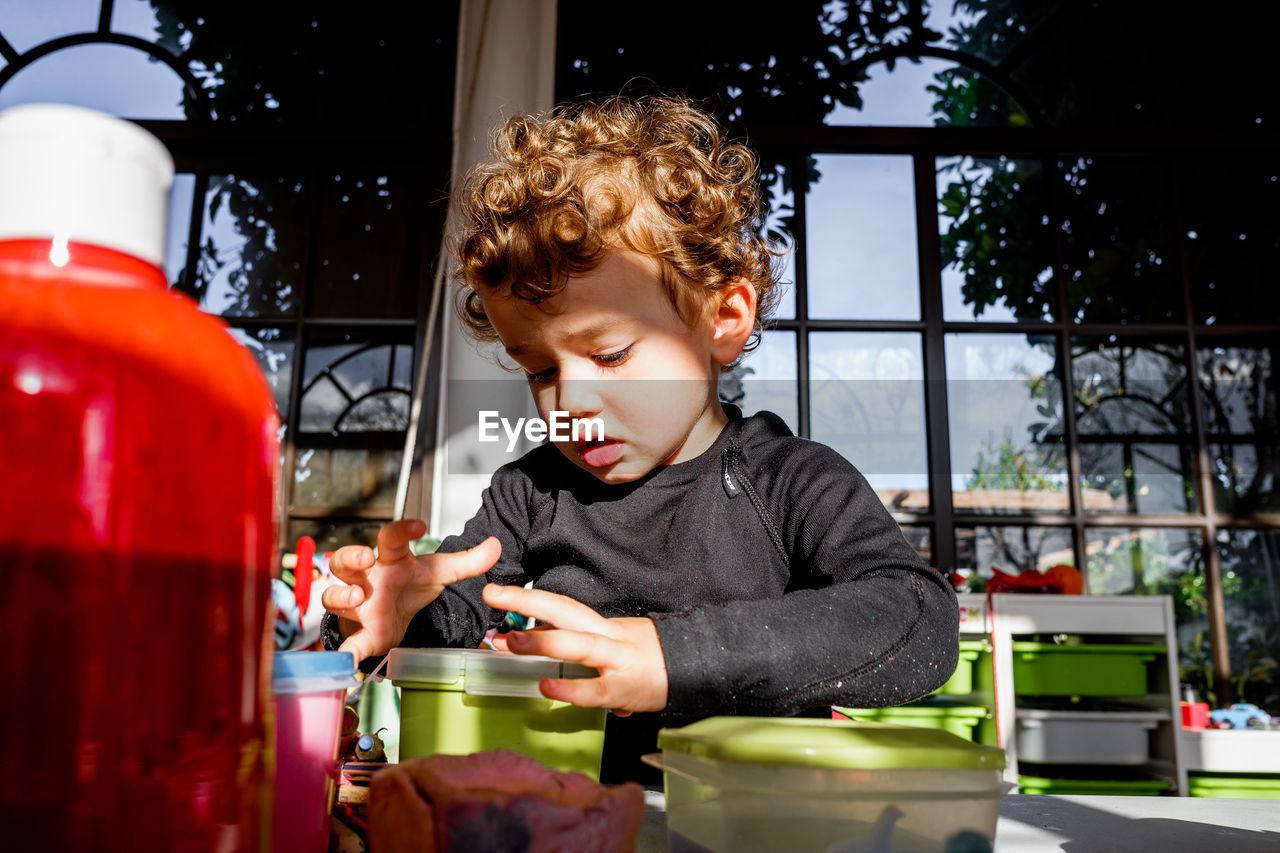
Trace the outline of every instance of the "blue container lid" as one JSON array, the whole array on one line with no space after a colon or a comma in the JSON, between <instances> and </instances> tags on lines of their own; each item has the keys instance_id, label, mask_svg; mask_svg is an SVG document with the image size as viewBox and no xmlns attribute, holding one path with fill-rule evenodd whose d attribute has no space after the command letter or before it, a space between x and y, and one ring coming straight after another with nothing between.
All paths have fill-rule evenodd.
<instances>
[{"instance_id":1,"label":"blue container lid","mask_svg":"<svg viewBox=\"0 0 1280 853\"><path fill-rule=\"evenodd\" d=\"M354 656L349 652L300 650L273 653L272 689L274 693L303 693L345 689L356 684Z\"/></svg>"}]
</instances>

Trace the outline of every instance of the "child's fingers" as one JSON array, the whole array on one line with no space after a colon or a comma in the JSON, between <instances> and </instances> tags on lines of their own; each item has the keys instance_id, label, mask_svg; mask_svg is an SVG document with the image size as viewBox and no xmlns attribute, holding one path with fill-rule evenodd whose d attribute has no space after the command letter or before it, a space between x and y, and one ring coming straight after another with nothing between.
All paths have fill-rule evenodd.
<instances>
[{"instance_id":1,"label":"child's fingers","mask_svg":"<svg viewBox=\"0 0 1280 853\"><path fill-rule=\"evenodd\" d=\"M335 577L347 583L364 583L366 570L373 566L375 559L372 549L365 546L352 545L339 548L331 555L329 564L330 570Z\"/></svg>"},{"instance_id":2,"label":"child's fingers","mask_svg":"<svg viewBox=\"0 0 1280 853\"><path fill-rule=\"evenodd\" d=\"M325 609L343 616L342 611L358 607L364 602L366 597L364 589L360 586L356 585L335 586L327 587L322 593L321 602Z\"/></svg>"},{"instance_id":3,"label":"child's fingers","mask_svg":"<svg viewBox=\"0 0 1280 853\"><path fill-rule=\"evenodd\" d=\"M373 640L368 631L361 628L341 643L338 650L352 653L357 667L363 659L377 653Z\"/></svg>"},{"instance_id":4,"label":"child's fingers","mask_svg":"<svg viewBox=\"0 0 1280 853\"><path fill-rule=\"evenodd\" d=\"M425 522L415 519L404 519L386 524L380 529L377 539L379 559L385 563L394 563L411 554L410 543L424 535L426 530Z\"/></svg>"},{"instance_id":5,"label":"child's fingers","mask_svg":"<svg viewBox=\"0 0 1280 853\"><path fill-rule=\"evenodd\" d=\"M536 589L526 589L512 585L488 584L483 591L484 599L490 606L500 610L510 610L535 619L540 623L549 623L561 629L605 633L608 625L606 620L589 607L567 596Z\"/></svg>"},{"instance_id":6,"label":"child's fingers","mask_svg":"<svg viewBox=\"0 0 1280 853\"><path fill-rule=\"evenodd\" d=\"M460 552L433 554L428 558L437 583L443 586L454 583L465 578L480 575L492 568L501 555L501 544L496 537L489 537L470 549Z\"/></svg>"},{"instance_id":7,"label":"child's fingers","mask_svg":"<svg viewBox=\"0 0 1280 853\"><path fill-rule=\"evenodd\" d=\"M619 698L614 696L607 679L603 678L579 679L560 679L542 678L539 683L540 691L545 697L583 707L594 707L611 708L618 704Z\"/></svg>"},{"instance_id":8,"label":"child's fingers","mask_svg":"<svg viewBox=\"0 0 1280 853\"><path fill-rule=\"evenodd\" d=\"M558 629L547 631L528 631L512 632L506 635L506 644L509 650L519 654L542 655L568 661L575 661L597 669L617 663L618 645L615 641L596 633Z\"/></svg>"}]
</instances>

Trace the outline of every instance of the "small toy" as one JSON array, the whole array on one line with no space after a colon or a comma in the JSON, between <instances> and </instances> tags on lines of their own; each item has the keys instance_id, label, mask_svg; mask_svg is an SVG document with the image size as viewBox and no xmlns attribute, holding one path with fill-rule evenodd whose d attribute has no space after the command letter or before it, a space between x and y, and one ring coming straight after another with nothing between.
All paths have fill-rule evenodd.
<instances>
[{"instance_id":1,"label":"small toy","mask_svg":"<svg viewBox=\"0 0 1280 853\"><path fill-rule=\"evenodd\" d=\"M1215 709L1210 712L1210 721L1214 728L1232 728L1236 729L1251 728L1271 728L1271 718L1265 711L1250 703L1236 703L1225 709Z\"/></svg>"},{"instance_id":2,"label":"small toy","mask_svg":"<svg viewBox=\"0 0 1280 853\"><path fill-rule=\"evenodd\" d=\"M354 750L354 755L359 762L386 762L385 745L379 736L380 732L360 734L355 743Z\"/></svg>"}]
</instances>

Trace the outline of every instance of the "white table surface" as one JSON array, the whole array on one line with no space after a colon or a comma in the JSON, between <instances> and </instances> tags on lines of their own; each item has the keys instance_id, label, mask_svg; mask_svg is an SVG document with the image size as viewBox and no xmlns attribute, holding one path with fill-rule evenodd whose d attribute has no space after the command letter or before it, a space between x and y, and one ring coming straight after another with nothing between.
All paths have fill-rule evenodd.
<instances>
[{"instance_id":1,"label":"white table surface","mask_svg":"<svg viewBox=\"0 0 1280 853\"><path fill-rule=\"evenodd\" d=\"M1180 853L1184 851L1211 853L1275 853L1280 850L1280 800L1165 797L1010 795L1002 799L994 853L1036 853L1058 851L1077 853ZM662 853L668 849L665 827L665 802L661 793L647 792L645 823L636 844L636 853Z\"/></svg>"}]
</instances>

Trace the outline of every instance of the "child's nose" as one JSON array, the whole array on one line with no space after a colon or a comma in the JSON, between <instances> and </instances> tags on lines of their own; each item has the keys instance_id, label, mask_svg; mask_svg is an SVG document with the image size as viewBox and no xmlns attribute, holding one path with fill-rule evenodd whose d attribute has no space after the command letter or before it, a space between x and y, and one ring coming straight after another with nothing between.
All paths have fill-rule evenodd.
<instances>
[{"instance_id":1,"label":"child's nose","mask_svg":"<svg viewBox=\"0 0 1280 853\"><path fill-rule=\"evenodd\" d=\"M588 379L562 378L557 384L557 410L568 412L571 417L588 417L598 414L603 406L596 382Z\"/></svg>"}]
</instances>

